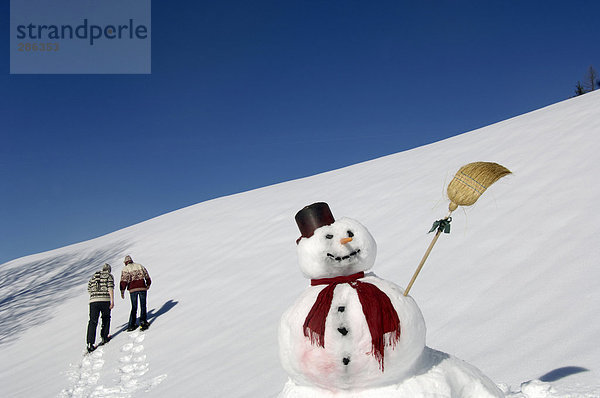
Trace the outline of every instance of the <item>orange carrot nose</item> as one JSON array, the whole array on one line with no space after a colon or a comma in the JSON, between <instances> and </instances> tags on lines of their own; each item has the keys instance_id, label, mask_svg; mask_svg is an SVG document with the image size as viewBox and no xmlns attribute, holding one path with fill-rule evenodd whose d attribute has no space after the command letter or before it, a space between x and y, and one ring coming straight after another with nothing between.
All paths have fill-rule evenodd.
<instances>
[{"instance_id":1,"label":"orange carrot nose","mask_svg":"<svg viewBox=\"0 0 600 398\"><path fill-rule=\"evenodd\" d=\"M350 237L346 237L348 238L344 238L340 240L340 243L343 245L352 241L354 239Z\"/></svg>"}]
</instances>

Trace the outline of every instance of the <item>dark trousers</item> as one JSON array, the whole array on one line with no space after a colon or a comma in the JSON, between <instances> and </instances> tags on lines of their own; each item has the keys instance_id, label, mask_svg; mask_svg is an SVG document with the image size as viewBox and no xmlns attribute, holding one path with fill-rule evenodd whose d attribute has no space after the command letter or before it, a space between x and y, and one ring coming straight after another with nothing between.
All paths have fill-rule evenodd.
<instances>
[{"instance_id":1,"label":"dark trousers","mask_svg":"<svg viewBox=\"0 0 600 398\"><path fill-rule=\"evenodd\" d=\"M101 314L102 324L100 334L101 338L106 339L108 338L110 325L110 301L104 301L100 302L91 302L90 305L89 319L87 331L87 344L94 344L95 342L97 325L100 314Z\"/></svg>"},{"instance_id":2,"label":"dark trousers","mask_svg":"<svg viewBox=\"0 0 600 398\"><path fill-rule=\"evenodd\" d=\"M137 291L135 292L130 292L131 304L131 310L128 327L136 327L137 309L137 303L139 297L140 307L140 324L147 322L147 307L146 305L147 291Z\"/></svg>"}]
</instances>

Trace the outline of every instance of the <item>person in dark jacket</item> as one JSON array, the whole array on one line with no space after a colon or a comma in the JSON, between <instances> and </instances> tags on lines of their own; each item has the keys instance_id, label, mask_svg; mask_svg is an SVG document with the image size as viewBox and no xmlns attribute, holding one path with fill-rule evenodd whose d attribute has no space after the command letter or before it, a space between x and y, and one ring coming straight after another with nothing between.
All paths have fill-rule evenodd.
<instances>
[{"instance_id":1,"label":"person in dark jacket","mask_svg":"<svg viewBox=\"0 0 600 398\"><path fill-rule=\"evenodd\" d=\"M111 266L106 262L102 269L94 274L88 283L88 293L90 294L89 311L89 319L87 331L87 349L89 353L96 348L95 343L98 320L101 313L102 324L100 332L101 341L100 345L106 344L110 339L109 335L110 321L110 315L111 311L114 307L114 279L111 273Z\"/></svg>"},{"instance_id":2,"label":"person in dark jacket","mask_svg":"<svg viewBox=\"0 0 600 398\"><path fill-rule=\"evenodd\" d=\"M147 299L147 292L151 284L151 280L148 272L146 268L140 264L133 262L131 257L127 255L124 260L125 266L121 274L120 286L121 296L124 300L125 289L129 290L131 302L131 311L127 331L134 331L137 327L136 321L137 315L137 304L139 299L141 309L140 312L140 326L142 330L148 329L149 325L147 321L147 309L146 305Z\"/></svg>"}]
</instances>

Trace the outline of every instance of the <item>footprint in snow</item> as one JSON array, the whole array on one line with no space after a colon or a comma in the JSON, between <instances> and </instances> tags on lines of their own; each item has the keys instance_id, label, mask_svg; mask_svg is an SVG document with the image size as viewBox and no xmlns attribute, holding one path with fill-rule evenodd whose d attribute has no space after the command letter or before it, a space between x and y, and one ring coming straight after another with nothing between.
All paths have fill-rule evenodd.
<instances>
[{"instance_id":1,"label":"footprint in snow","mask_svg":"<svg viewBox=\"0 0 600 398\"><path fill-rule=\"evenodd\" d=\"M118 382L123 392L132 393L138 390L142 390L147 391L161 383L166 377L166 375L162 375L149 380L140 378L149 371L149 364L147 361L147 356L143 353L144 349L143 342L145 338L145 334L138 331L134 331L129 336L129 342L125 344L121 347L122 356L119 360L120 364L118 371L120 376Z\"/></svg>"},{"instance_id":2,"label":"footprint in snow","mask_svg":"<svg viewBox=\"0 0 600 398\"><path fill-rule=\"evenodd\" d=\"M165 374L149 379L142 378L149 370L149 364L142 344L145 338L145 334L138 331L130 333L128 341L120 348L121 356L115 369L118 375L115 386L109 387L97 384L105 364L103 346L93 352L84 356L80 363L75 365L70 365L70 370L66 372L71 383L70 387L61 391L59 398L85 398L89 397L104 398L131 398L134 392L139 390L148 391L160 384L168 376Z\"/></svg>"},{"instance_id":3,"label":"footprint in snow","mask_svg":"<svg viewBox=\"0 0 600 398\"><path fill-rule=\"evenodd\" d=\"M90 396L96 389L96 385L100 376L100 372L104 365L103 354L103 348L99 348L91 353L84 356L79 364L71 364L70 369L66 372L67 376L71 383L70 387L61 391L58 397L65 398L81 398Z\"/></svg>"}]
</instances>

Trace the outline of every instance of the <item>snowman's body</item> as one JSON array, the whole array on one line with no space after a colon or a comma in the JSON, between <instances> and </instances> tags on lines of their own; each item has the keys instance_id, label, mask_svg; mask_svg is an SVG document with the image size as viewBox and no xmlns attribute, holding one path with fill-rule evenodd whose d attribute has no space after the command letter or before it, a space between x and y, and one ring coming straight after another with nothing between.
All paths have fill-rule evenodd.
<instances>
[{"instance_id":1,"label":"snowman's body","mask_svg":"<svg viewBox=\"0 0 600 398\"><path fill-rule=\"evenodd\" d=\"M320 388L320 387L300 384L291 377L285 385L278 398L504 398L505 394L488 378L472 365L442 352L425 347L421 356L415 365L415 374L398 382L382 386L351 389Z\"/></svg>"},{"instance_id":2,"label":"snowman's body","mask_svg":"<svg viewBox=\"0 0 600 398\"><path fill-rule=\"evenodd\" d=\"M398 397L402 396L448 398L460 397L467 398L502 397L500 390L476 369L447 355L425 347L426 328L422 314L412 298L404 296L402 288L371 273L362 274L373 266L376 255L376 243L368 230L357 221L347 218L335 221L329 213L329 222L305 233L299 221L303 236L298 243L298 257L302 272L314 282L329 278L346 277L359 274L358 282L335 283L330 306L322 311L326 315L321 344L315 342L306 328L307 317L327 284L319 284L308 287L282 317L279 330L280 359L290 378L280 397ZM364 313L372 311L382 316L377 308L366 308L356 288L357 283L373 285L388 298L399 321L399 337L396 341L390 332L383 335L385 341L381 359L374 355L370 326Z\"/></svg>"},{"instance_id":3,"label":"snowman's body","mask_svg":"<svg viewBox=\"0 0 600 398\"><path fill-rule=\"evenodd\" d=\"M360 280L372 284L388 295L400 319L401 333L399 341L394 345L390 344L386 346L383 361L383 372L376 357L372 354L371 337L356 290L346 283L336 286L333 300L326 322L324 348L314 344L303 334L303 326L305 319L319 292L324 286L312 286L305 290L293 306L286 311L281 320L279 336L281 358L284 368L296 384L308 386L312 385L327 389L344 390L388 385L404 379L414 374L416 365L425 345L425 324L420 311L411 297L404 297L400 288L389 282L369 274Z\"/></svg>"}]
</instances>

